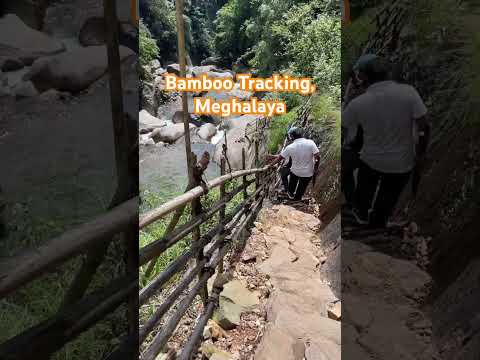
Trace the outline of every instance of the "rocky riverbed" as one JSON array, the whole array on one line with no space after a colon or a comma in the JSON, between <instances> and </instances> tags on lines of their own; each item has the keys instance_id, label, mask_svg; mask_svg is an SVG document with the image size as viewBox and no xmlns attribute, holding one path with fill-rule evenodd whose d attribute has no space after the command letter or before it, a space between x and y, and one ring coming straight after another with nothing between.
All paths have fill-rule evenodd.
<instances>
[{"instance_id":1,"label":"rocky riverbed","mask_svg":"<svg viewBox=\"0 0 480 360\"><path fill-rule=\"evenodd\" d=\"M163 74L168 73L179 74L179 64L170 64L163 68L158 60L154 60L144 68L147 79L142 82L141 110L139 114L140 174L140 185L142 190L165 194L167 198L182 191L187 182L187 176L184 128L181 95L175 92L166 92ZM264 120L256 116L233 116L224 118L215 116L197 115L189 113L192 150L199 158L205 151L209 152L212 160L205 174L207 180L219 176L219 165L223 150L223 145L227 142L227 154L228 162L227 169L236 170L242 168L242 147L246 150L246 162L247 168L252 166L254 162L254 147L252 141L252 135ZM198 76L205 73L210 77L230 77L235 79L235 74L230 70L221 68L215 65L188 66L188 76ZM193 96L212 97L219 100L235 97L242 99L250 99L254 94L239 90L237 85L232 91L223 93L214 92L188 95L189 112L193 112ZM265 142L261 142L260 151L265 151Z\"/></svg>"},{"instance_id":2,"label":"rocky riverbed","mask_svg":"<svg viewBox=\"0 0 480 360\"><path fill-rule=\"evenodd\" d=\"M28 6L17 6L21 1L1 1L11 12L0 17L0 154L2 166L0 181L8 204L25 203L31 215L46 218L61 218L62 224L88 217L107 206L115 189L114 153L107 56L104 27L94 25L95 21L103 24L103 5L101 0L85 1L54 1L43 9L41 23L35 25ZM129 2L117 2L121 32L121 43L122 73L125 109L129 114L131 128L137 128L138 104L137 56L135 45L137 36L135 27L129 24Z\"/></svg>"}]
</instances>

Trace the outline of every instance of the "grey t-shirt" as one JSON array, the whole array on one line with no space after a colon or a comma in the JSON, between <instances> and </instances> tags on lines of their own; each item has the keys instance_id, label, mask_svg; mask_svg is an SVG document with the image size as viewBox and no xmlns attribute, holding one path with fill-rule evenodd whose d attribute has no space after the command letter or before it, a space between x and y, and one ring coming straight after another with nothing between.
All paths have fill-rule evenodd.
<instances>
[{"instance_id":1,"label":"grey t-shirt","mask_svg":"<svg viewBox=\"0 0 480 360\"><path fill-rule=\"evenodd\" d=\"M371 85L366 92L350 102L342 113L342 126L347 129L347 142L354 139L359 125L363 128L363 145L360 155L361 160L375 170L387 173L404 173L413 169L415 161L415 140L414 133L416 120L426 115L427 109L419 94L412 86L391 81L385 81Z\"/></svg>"}]
</instances>

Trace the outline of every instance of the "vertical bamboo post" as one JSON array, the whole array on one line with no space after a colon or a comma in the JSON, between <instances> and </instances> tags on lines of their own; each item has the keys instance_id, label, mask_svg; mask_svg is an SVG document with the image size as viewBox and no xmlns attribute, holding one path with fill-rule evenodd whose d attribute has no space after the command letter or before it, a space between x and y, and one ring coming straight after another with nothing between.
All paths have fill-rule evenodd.
<instances>
[{"instance_id":1,"label":"vertical bamboo post","mask_svg":"<svg viewBox=\"0 0 480 360\"><path fill-rule=\"evenodd\" d=\"M184 6L183 0L175 0L176 10L176 16L177 38L178 53L180 72L180 77L186 78L186 57L185 34L184 20L183 16ZM187 168L189 181L193 182L193 168L195 164L192 157L190 133L190 122L188 108L188 93L184 91L182 93L182 103L183 119L185 135L185 146L187 162Z\"/></svg>"},{"instance_id":2,"label":"vertical bamboo post","mask_svg":"<svg viewBox=\"0 0 480 360\"><path fill-rule=\"evenodd\" d=\"M225 224L226 204L221 207L221 208L219 212L219 223L221 227L220 234L222 244L223 244L225 239L224 228ZM221 160L220 168L220 172L221 176L225 175L226 158L222 157ZM226 194L226 187L224 182L220 187L220 199L222 200L225 198ZM224 265L223 260L219 263L218 273L221 274L224 272Z\"/></svg>"},{"instance_id":3,"label":"vertical bamboo post","mask_svg":"<svg viewBox=\"0 0 480 360\"><path fill-rule=\"evenodd\" d=\"M243 176L243 199L246 200L247 200L248 196L247 185L247 175ZM245 148L242 148L242 169L245 170L246 168L246 159Z\"/></svg>"},{"instance_id":4,"label":"vertical bamboo post","mask_svg":"<svg viewBox=\"0 0 480 360\"><path fill-rule=\"evenodd\" d=\"M105 24L106 41L108 60L109 83L112 119L114 136L114 145L117 185L116 190L108 209L110 209L118 205L133 195L130 194L131 182L129 175L129 144L126 117L124 113L121 68L121 60L119 52L119 45L118 24L116 0L103 0ZM82 298L91 282L96 271L102 262L108 249L108 242L105 242L92 248L87 254L86 260L75 277L65 295L61 307L64 308L74 303ZM138 308L134 311L138 312Z\"/></svg>"},{"instance_id":5,"label":"vertical bamboo post","mask_svg":"<svg viewBox=\"0 0 480 360\"><path fill-rule=\"evenodd\" d=\"M196 198L198 199L193 200L191 204L192 204L191 212L192 218L197 217L201 212L201 198ZM201 234L200 226L198 226L192 230L192 243L198 242L200 240ZM207 304L208 296L208 290L206 284L200 292L200 295L205 306ZM196 262L199 263L203 261L204 257L203 250L202 246L198 251ZM199 176L193 176L193 168L192 173L193 178L192 183L194 187L201 185ZM192 160L195 165L197 163L197 159L195 153L191 153ZM199 281L201 279L204 273L205 272L201 271L198 276Z\"/></svg>"},{"instance_id":6,"label":"vertical bamboo post","mask_svg":"<svg viewBox=\"0 0 480 360\"><path fill-rule=\"evenodd\" d=\"M255 167L258 168L259 168L260 164L259 159L259 146L258 139L255 139L254 145L255 147ZM255 177L256 181L256 190L258 190L260 186L260 173L256 173ZM258 194L257 197L258 199Z\"/></svg>"}]
</instances>

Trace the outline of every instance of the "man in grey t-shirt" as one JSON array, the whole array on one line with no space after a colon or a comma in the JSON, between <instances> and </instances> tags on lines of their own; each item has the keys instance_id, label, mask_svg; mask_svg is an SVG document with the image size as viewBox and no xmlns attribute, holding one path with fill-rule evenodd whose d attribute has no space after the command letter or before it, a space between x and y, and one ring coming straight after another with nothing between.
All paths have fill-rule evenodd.
<instances>
[{"instance_id":1,"label":"man in grey t-shirt","mask_svg":"<svg viewBox=\"0 0 480 360\"><path fill-rule=\"evenodd\" d=\"M430 126L426 120L427 109L418 93L412 86L398 83L389 80L389 66L385 60L379 57L369 63L361 75L368 84L366 92L350 102L342 114L342 125L346 130L346 142L354 139L359 125L363 131L363 144L360 154L360 165L358 175L354 214L359 223L383 227L391 215L401 193L410 178L413 168L422 160L427 147L430 130ZM414 135L414 129L418 129L421 136L417 145Z\"/></svg>"}]
</instances>

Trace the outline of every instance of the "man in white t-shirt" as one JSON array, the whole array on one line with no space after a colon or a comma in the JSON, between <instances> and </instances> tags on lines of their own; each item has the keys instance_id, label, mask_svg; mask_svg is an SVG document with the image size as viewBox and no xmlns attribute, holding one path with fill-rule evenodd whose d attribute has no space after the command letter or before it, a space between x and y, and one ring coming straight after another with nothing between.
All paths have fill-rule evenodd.
<instances>
[{"instance_id":1,"label":"man in white t-shirt","mask_svg":"<svg viewBox=\"0 0 480 360\"><path fill-rule=\"evenodd\" d=\"M357 181L356 200L354 215L359 223L382 227L386 226L388 219L391 215L401 193L408 182L414 167L423 162L423 158L429 141L430 126L426 120L427 109L418 93L412 86L395 82L389 80L389 67L387 61L379 57L368 63L361 75L368 84L366 92L351 101L342 113L342 126L346 131L346 143L355 138L357 129L361 127L363 131L363 144L360 153L360 163ZM420 137L417 144L414 135L415 127L419 130Z\"/></svg>"},{"instance_id":2,"label":"man in white t-shirt","mask_svg":"<svg viewBox=\"0 0 480 360\"><path fill-rule=\"evenodd\" d=\"M304 138L302 130L298 128L292 128L289 132L289 137L293 140L291 144L284 148L280 155L272 155L266 156L273 164L284 160L291 159L291 164L288 185L288 194L290 199L297 201L301 201L309 183L313 177L319 160L319 150L315 143L311 140Z\"/></svg>"}]
</instances>

